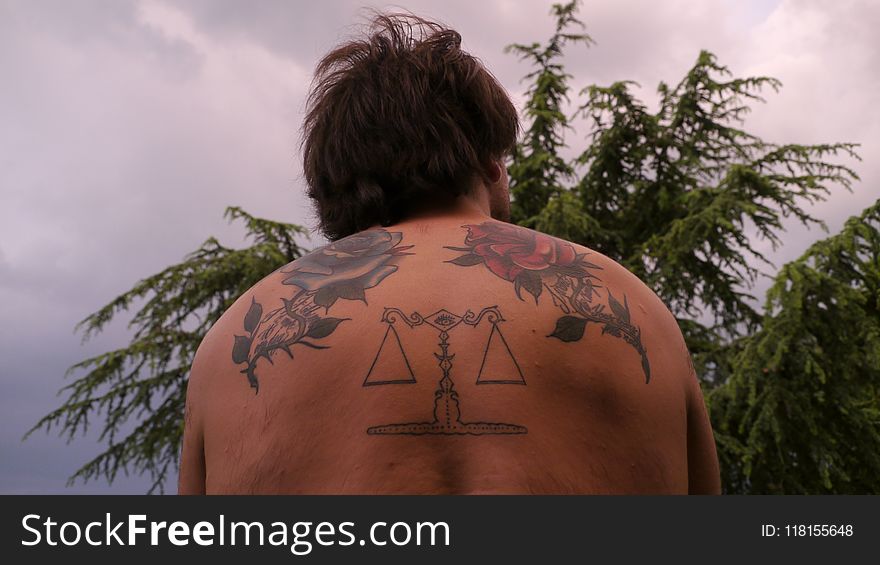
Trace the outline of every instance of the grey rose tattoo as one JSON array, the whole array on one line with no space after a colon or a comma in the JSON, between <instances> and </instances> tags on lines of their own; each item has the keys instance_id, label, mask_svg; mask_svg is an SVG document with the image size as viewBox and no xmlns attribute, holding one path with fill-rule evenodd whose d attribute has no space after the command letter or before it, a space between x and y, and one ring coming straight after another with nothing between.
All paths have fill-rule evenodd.
<instances>
[{"instance_id":1,"label":"grey rose tattoo","mask_svg":"<svg viewBox=\"0 0 880 565\"><path fill-rule=\"evenodd\" d=\"M245 375L251 388L259 392L257 368L261 358L272 365L276 353L283 352L292 360L295 346L326 350L329 346L316 343L332 334L340 324L349 319L328 316L329 311L339 299L366 302L366 290L373 288L398 269L398 263L412 246L401 246L402 233L375 229L355 234L313 251L278 271L284 276L283 283L299 289L291 296L281 298L281 305L265 314L262 304L253 299L243 322L244 334L234 336L232 359L235 364L244 365L240 372Z\"/></svg>"}]
</instances>

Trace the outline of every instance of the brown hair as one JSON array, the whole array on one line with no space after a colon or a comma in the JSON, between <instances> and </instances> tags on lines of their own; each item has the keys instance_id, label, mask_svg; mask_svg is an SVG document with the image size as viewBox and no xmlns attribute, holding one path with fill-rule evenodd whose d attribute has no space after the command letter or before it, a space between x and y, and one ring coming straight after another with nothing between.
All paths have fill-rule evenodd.
<instances>
[{"instance_id":1,"label":"brown hair","mask_svg":"<svg viewBox=\"0 0 880 565\"><path fill-rule=\"evenodd\" d=\"M505 90L479 60L461 49L461 34L440 24L411 15L376 15L366 37L339 45L318 63L303 128L304 173L310 197L316 205L321 231L332 241L377 224L387 226L401 220L414 206L467 193L478 175L491 160L504 157L514 146L519 126L516 111Z\"/></svg>"}]
</instances>

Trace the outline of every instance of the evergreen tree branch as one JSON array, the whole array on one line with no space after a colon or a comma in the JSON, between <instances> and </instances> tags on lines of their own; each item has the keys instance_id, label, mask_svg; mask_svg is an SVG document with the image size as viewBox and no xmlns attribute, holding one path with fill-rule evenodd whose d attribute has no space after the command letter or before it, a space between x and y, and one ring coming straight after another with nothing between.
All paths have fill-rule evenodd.
<instances>
[{"instance_id":1,"label":"evergreen tree branch","mask_svg":"<svg viewBox=\"0 0 880 565\"><path fill-rule=\"evenodd\" d=\"M80 322L76 328L86 340L103 331L116 317L137 307L129 323L134 335L127 346L80 361L67 370L68 376L81 374L59 392L67 397L59 407L43 417L27 432L26 437L38 430L56 431L69 442L88 432L92 417L102 417L98 440L108 445L104 451L78 469L70 478L70 482L104 478L111 483L121 473L149 474L152 481L151 491L161 491L168 473L176 468L182 432L186 385L191 364L198 346L210 327L237 298L261 279L305 253L296 240L307 232L299 226L257 218L236 207L229 207L224 216L230 220L243 222L252 245L244 249L229 249L211 237L181 262L145 279ZM129 431L132 422L138 423Z\"/></svg>"},{"instance_id":2,"label":"evergreen tree branch","mask_svg":"<svg viewBox=\"0 0 880 565\"><path fill-rule=\"evenodd\" d=\"M729 492L782 493L877 493L880 458L880 299L880 200L857 217L850 218L840 233L812 245L800 258L782 267L768 293L761 330L746 339L745 345L735 357L733 374L725 385L712 391L709 400Z\"/></svg>"}]
</instances>

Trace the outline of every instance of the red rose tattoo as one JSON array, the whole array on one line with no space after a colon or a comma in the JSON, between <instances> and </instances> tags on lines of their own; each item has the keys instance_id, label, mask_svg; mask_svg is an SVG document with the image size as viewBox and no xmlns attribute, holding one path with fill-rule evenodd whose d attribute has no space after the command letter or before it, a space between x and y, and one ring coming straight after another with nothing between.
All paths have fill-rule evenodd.
<instances>
[{"instance_id":1,"label":"red rose tattoo","mask_svg":"<svg viewBox=\"0 0 880 565\"><path fill-rule=\"evenodd\" d=\"M486 265L492 272L500 277L512 282L525 271L540 271L556 266L571 266L577 257L571 245L565 244L556 239L541 233L533 232L524 237L520 230L512 226L501 224L488 230L486 225L468 225L468 234L465 240L465 245L471 245L473 253L483 258Z\"/></svg>"},{"instance_id":2,"label":"red rose tattoo","mask_svg":"<svg viewBox=\"0 0 880 565\"><path fill-rule=\"evenodd\" d=\"M585 260L585 254L577 254L572 245L547 235L507 224L487 222L482 224L464 226L469 230L464 242L467 247L449 247L447 248L467 253L448 262L462 266L483 264L495 275L514 284L517 296L521 299L523 290L531 294L537 303L548 281L553 281L560 275L599 280L589 270L602 268ZM594 284L590 281L591 290Z\"/></svg>"},{"instance_id":3,"label":"red rose tattoo","mask_svg":"<svg viewBox=\"0 0 880 565\"><path fill-rule=\"evenodd\" d=\"M492 273L502 279L513 283L517 297L523 300L523 290L531 295L536 303L545 290L550 294L553 304L563 312L549 336L567 342L580 341L589 322L602 325L602 333L623 339L639 352L646 383L650 381L650 366L646 351L641 342L639 329L632 321L627 299L624 294L622 304L608 289L604 289L608 305L593 300L599 296L601 280L596 273L602 267L587 260L587 253L577 253L571 243L531 230L498 222L485 222L481 224L464 226L468 231L463 247L446 247L464 254L446 262L467 267L483 264Z\"/></svg>"}]
</instances>

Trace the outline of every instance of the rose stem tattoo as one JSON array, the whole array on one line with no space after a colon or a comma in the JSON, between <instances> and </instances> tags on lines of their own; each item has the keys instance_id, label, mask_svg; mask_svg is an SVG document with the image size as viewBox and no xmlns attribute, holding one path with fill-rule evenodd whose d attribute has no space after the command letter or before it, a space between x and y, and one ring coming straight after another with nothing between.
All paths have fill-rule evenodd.
<instances>
[{"instance_id":1,"label":"rose stem tattoo","mask_svg":"<svg viewBox=\"0 0 880 565\"><path fill-rule=\"evenodd\" d=\"M352 235L311 252L278 271L284 275L283 284L299 288L290 298L281 297L282 305L264 315L262 305L253 298L249 309L243 320L244 335L235 335L232 350L233 363L246 365L240 372L245 375L250 386L259 393L259 381L256 373L258 361L263 358L272 365L275 353L282 351L292 359L294 346L299 345L315 349L329 348L311 341L324 339L335 331L339 324L350 319L321 316L321 309L326 313L340 299L366 302L365 291L378 285L387 277L397 271L400 260L412 246L400 246L402 233L375 229Z\"/></svg>"},{"instance_id":2,"label":"rose stem tattoo","mask_svg":"<svg viewBox=\"0 0 880 565\"><path fill-rule=\"evenodd\" d=\"M588 323L602 324L602 333L621 338L639 353L646 384L650 381L651 371L647 353L641 341L640 328L632 322L627 299L624 294L622 303L606 288L608 312L604 305L593 300L600 296L601 280L595 272L603 267L587 261L585 253L577 253L571 244L544 234L504 223L486 222L482 224L461 226L468 230L463 247L445 247L464 254L445 262L467 267L482 264L498 277L513 283L517 297L523 300L523 291L531 295L537 303L545 288L555 305L565 314L557 319L554 330L548 335L564 342L581 341Z\"/></svg>"}]
</instances>

